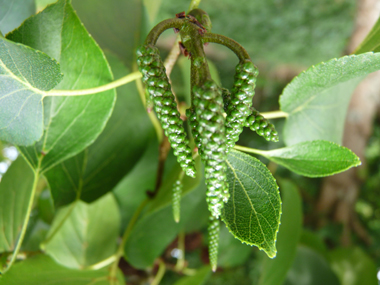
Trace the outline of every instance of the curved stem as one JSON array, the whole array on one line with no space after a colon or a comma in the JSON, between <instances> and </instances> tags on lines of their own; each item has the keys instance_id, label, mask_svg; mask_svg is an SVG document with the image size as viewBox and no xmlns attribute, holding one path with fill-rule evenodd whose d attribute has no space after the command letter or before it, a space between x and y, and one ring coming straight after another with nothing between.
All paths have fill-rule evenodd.
<instances>
[{"instance_id":1,"label":"curved stem","mask_svg":"<svg viewBox=\"0 0 380 285\"><path fill-rule=\"evenodd\" d=\"M217 34L211 33L204 33L203 38L204 42L210 42L217 43L223 45L227 47L235 53L238 57L240 61L244 61L246 59L250 59L250 57L246 50L238 43L235 41L225 36Z\"/></svg>"},{"instance_id":2,"label":"curved stem","mask_svg":"<svg viewBox=\"0 0 380 285\"><path fill-rule=\"evenodd\" d=\"M107 91L126 84L142 77L141 73L139 72L133 72L119 79L107 84L100 86L92 88L87 89L71 90L53 90L55 89L45 92L44 91L44 96L80 96L93 94L102 92Z\"/></svg>"},{"instance_id":3,"label":"curved stem","mask_svg":"<svg viewBox=\"0 0 380 285\"><path fill-rule=\"evenodd\" d=\"M84 269L93 270L97 270L102 268L110 264L115 261L116 257L116 255L113 255L95 264L89 266Z\"/></svg>"},{"instance_id":4,"label":"curved stem","mask_svg":"<svg viewBox=\"0 0 380 285\"><path fill-rule=\"evenodd\" d=\"M289 116L289 114L285 112L278 110L279 111L266 112L260 113L261 115L267 119L268 119L285 118Z\"/></svg>"},{"instance_id":5,"label":"curved stem","mask_svg":"<svg viewBox=\"0 0 380 285\"><path fill-rule=\"evenodd\" d=\"M155 45L157 41L159 36L166 30L172 28L182 29L181 28L184 22L183 19L176 18L172 18L163 21L157 24L149 33L144 43L146 45Z\"/></svg>"},{"instance_id":6,"label":"curved stem","mask_svg":"<svg viewBox=\"0 0 380 285\"><path fill-rule=\"evenodd\" d=\"M234 149L242 151L249 153L261 155L265 157L266 157L266 155L267 151L255 149L247 147L236 145L235 144Z\"/></svg>"},{"instance_id":7,"label":"curved stem","mask_svg":"<svg viewBox=\"0 0 380 285\"><path fill-rule=\"evenodd\" d=\"M158 271L154 279L151 283L151 285L159 285L161 280L162 279L164 275L166 270L166 266L164 262L160 259L159 262L159 266Z\"/></svg>"},{"instance_id":8,"label":"curved stem","mask_svg":"<svg viewBox=\"0 0 380 285\"><path fill-rule=\"evenodd\" d=\"M11 268L16 259L22 245L25 235L30 216L34 200L34 197L36 193L37 184L40 176L39 171L40 173L41 157L38 162L38 166L34 172L34 179L33 181L32 190L29 197L29 201L22 226L18 240L10 261L7 265L5 269L1 273L3 274Z\"/></svg>"},{"instance_id":9,"label":"curved stem","mask_svg":"<svg viewBox=\"0 0 380 285\"><path fill-rule=\"evenodd\" d=\"M118 266L120 258L123 256L125 243L128 239L131 232L136 222L142 211L146 205L148 203L149 199L145 199L136 210L134 214L129 222L127 227L123 235L122 240L119 246L115 255L115 258L110 270L110 280L111 284L115 284Z\"/></svg>"}]
</instances>

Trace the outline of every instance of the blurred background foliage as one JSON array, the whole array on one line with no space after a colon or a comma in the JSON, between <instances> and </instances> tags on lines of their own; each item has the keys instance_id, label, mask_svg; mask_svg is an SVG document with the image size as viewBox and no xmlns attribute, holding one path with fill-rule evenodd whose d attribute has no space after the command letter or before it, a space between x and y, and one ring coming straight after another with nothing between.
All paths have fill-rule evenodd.
<instances>
[{"instance_id":1,"label":"blurred background foliage","mask_svg":"<svg viewBox=\"0 0 380 285\"><path fill-rule=\"evenodd\" d=\"M189 268L198 269L187 277L168 269L160 284L270 284L303 285L316 284L377 285L376 274L380 266L380 117L374 123L374 131L366 150L367 166L361 173L363 182L356 208L361 223L371 238L371 244L366 244L353 232L353 245L343 249L340 239L342 227L331 219L322 225L315 209L322 180L302 177L263 159L280 183L284 210L277 246L280 255L271 261L261 252L234 239L223 226L221 233L219 264L221 268L212 275L207 265L207 239L206 230L207 220L201 219L199 213L206 213L206 204L200 202L197 211L186 225L183 244ZM212 21L214 33L220 33L237 41L245 47L260 70L254 104L255 108L264 111L278 110L278 96L289 81L301 71L312 65L345 54L348 42L353 31L356 8L356 0L271 0L263 1L241 0L203 0L199 7L208 12ZM102 49L121 59L128 69L135 70L134 51L155 24L188 8L190 0L73 0L73 5L83 23ZM145 177L144 171L156 171L145 154L133 170L122 179L113 192L117 198L121 213L123 230L131 217L130 213L144 198L140 191L133 197L133 190L155 182L136 179L132 177ZM215 67L212 75L226 87L232 87L234 70L237 60L226 48L210 44L205 48L210 62ZM38 235L45 236L54 211L49 193L42 190L34 216L39 216L44 223L38 222L38 226L28 232L32 237L25 246L37 250ZM174 90L181 101L186 101L189 95L189 62L185 57L180 57L171 75ZM281 147L282 143L269 143L247 130L241 136L239 144L260 149L271 149ZM130 284L142 284L147 278L147 273L124 262L121 266ZM178 262L178 238L167 246L162 256L169 269ZM15 149L2 143L0 155L0 176L15 157ZM168 30L158 42L163 58L168 54L177 35ZM36 11L40 10L53 0L36 0ZM274 122L281 135L283 120L279 119ZM170 157L166 167L167 174L174 161ZM12 28L16 28L23 20L19 20ZM8 26L3 34L11 30ZM29 15L23 13L24 20ZM122 185L134 185L129 188Z\"/></svg>"}]
</instances>

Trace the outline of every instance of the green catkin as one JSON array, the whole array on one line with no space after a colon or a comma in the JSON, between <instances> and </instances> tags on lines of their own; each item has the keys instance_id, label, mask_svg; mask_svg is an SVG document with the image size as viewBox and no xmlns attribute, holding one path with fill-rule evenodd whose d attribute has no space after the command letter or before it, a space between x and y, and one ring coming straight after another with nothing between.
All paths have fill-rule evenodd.
<instances>
[{"instance_id":1,"label":"green catkin","mask_svg":"<svg viewBox=\"0 0 380 285\"><path fill-rule=\"evenodd\" d=\"M178 223L180 220L180 204L183 186L180 180L177 180L173 185L173 190L172 203L174 220Z\"/></svg>"},{"instance_id":2,"label":"green catkin","mask_svg":"<svg viewBox=\"0 0 380 285\"><path fill-rule=\"evenodd\" d=\"M219 236L220 228L219 221L216 217L210 216L210 219L208 227L209 243L209 257L212 270L215 272L217 268L218 252L219 240Z\"/></svg>"},{"instance_id":3,"label":"green catkin","mask_svg":"<svg viewBox=\"0 0 380 285\"><path fill-rule=\"evenodd\" d=\"M224 203L228 201L229 196L226 172L227 168L225 161L227 157L226 151L227 147L225 139L225 130L224 126L225 122L223 115L223 101L218 87L211 79L204 83L202 87L195 86L193 90L194 98L193 103L195 111L189 111L193 114L190 120L193 128L195 129L196 143L200 151L199 153L205 165L205 176L207 188L206 199L208 203L208 207L212 215L216 218L220 216Z\"/></svg>"},{"instance_id":4,"label":"green catkin","mask_svg":"<svg viewBox=\"0 0 380 285\"><path fill-rule=\"evenodd\" d=\"M252 62L248 58L237 65L236 70L234 84L230 98L231 98L227 104L226 131L228 150L233 147L238 140L245 124L247 118L251 113L252 101L254 93L256 78L258 74L258 70Z\"/></svg>"},{"instance_id":5,"label":"green catkin","mask_svg":"<svg viewBox=\"0 0 380 285\"><path fill-rule=\"evenodd\" d=\"M186 135L180 115L178 111L174 96L171 90L171 86L167 77L165 68L161 60L158 49L152 45L142 45L137 51L137 60L140 71L143 75L142 79L153 103L155 111L163 129L170 142L179 163L186 174L191 177L195 177L195 165L192 156L192 152L188 144L189 142Z\"/></svg>"},{"instance_id":6,"label":"green catkin","mask_svg":"<svg viewBox=\"0 0 380 285\"><path fill-rule=\"evenodd\" d=\"M245 123L245 126L250 128L251 130L256 132L259 135L263 137L268 141L278 142L279 140L277 131L275 129L274 125L270 123L256 110L252 107L251 108L252 114L248 117Z\"/></svg>"}]
</instances>

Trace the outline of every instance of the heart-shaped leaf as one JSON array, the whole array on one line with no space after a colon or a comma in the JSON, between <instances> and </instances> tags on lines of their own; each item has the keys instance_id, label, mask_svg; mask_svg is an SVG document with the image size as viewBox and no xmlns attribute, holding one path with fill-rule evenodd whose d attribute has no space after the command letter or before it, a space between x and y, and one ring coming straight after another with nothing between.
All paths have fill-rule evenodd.
<instances>
[{"instance_id":1,"label":"heart-shaped leaf","mask_svg":"<svg viewBox=\"0 0 380 285\"><path fill-rule=\"evenodd\" d=\"M146 111L144 108L134 84L130 84L117 88L118 97L112 115L105 128L96 141L79 154L64 161L46 172L55 205L63 205L74 201L79 194L81 199L88 202L93 201L113 189L116 184L129 172L138 161L147 147L149 139L153 137L153 128ZM109 54L108 57L116 78L121 77L129 72L118 58Z\"/></svg>"},{"instance_id":2,"label":"heart-shaped leaf","mask_svg":"<svg viewBox=\"0 0 380 285\"><path fill-rule=\"evenodd\" d=\"M310 177L320 177L332 175L346 170L350 168L361 164L360 159L349 149L338 145L332 142L320 140L312 141L303 142L283 148L267 151L259 151L260 154L298 174Z\"/></svg>"},{"instance_id":3,"label":"heart-shaped leaf","mask_svg":"<svg viewBox=\"0 0 380 285\"><path fill-rule=\"evenodd\" d=\"M18 29L7 35L8 39L25 44L46 53L60 63L64 78L57 88L65 90L90 88L102 85L112 81L112 74L104 55L98 46L85 29L76 15L68 0L59 0L38 14L26 20ZM73 96L67 97L63 96L45 97L43 101L44 107L44 119L45 131L41 140L33 146L19 148L33 166L37 167L39 159L41 171L45 171L60 162L78 153L93 142L103 129L112 112L115 100L115 90L110 90L105 92L84 96Z\"/></svg>"},{"instance_id":4,"label":"heart-shaped leaf","mask_svg":"<svg viewBox=\"0 0 380 285\"><path fill-rule=\"evenodd\" d=\"M0 139L18 145L30 145L41 138L43 131L43 106L42 104L43 92L52 89L61 81L62 77L58 63L45 54L26 46L12 42L0 37L0 133Z\"/></svg>"},{"instance_id":5,"label":"heart-shaped leaf","mask_svg":"<svg viewBox=\"0 0 380 285\"><path fill-rule=\"evenodd\" d=\"M222 218L228 228L233 235L241 241L250 245L254 245L265 252L268 256L272 258L276 256L276 249L275 245L277 233L279 228L281 211L281 202L277 184L272 175L265 165L255 158L235 150L231 150L228 156L227 164L228 168L227 177L229 185L229 191L231 196L227 204L224 206Z\"/></svg>"},{"instance_id":6,"label":"heart-shaped leaf","mask_svg":"<svg viewBox=\"0 0 380 285\"><path fill-rule=\"evenodd\" d=\"M46 252L51 256L59 263L70 268L83 268L92 265L105 259L115 253L117 244L117 238L119 234L120 217L116 201L112 194L110 194L90 204L81 201L77 201L61 209L56 216L47 237Z\"/></svg>"},{"instance_id":7,"label":"heart-shaped leaf","mask_svg":"<svg viewBox=\"0 0 380 285\"><path fill-rule=\"evenodd\" d=\"M342 137L346 113L351 96L358 83L367 75L375 71L380 70L380 53L366 53L359 55L351 55L321 63L310 68L293 79L284 90L280 98L280 106L282 111L288 113L288 115L284 129L284 140L287 145L292 145L303 141L322 140L331 141L340 144Z\"/></svg>"}]
</instances>

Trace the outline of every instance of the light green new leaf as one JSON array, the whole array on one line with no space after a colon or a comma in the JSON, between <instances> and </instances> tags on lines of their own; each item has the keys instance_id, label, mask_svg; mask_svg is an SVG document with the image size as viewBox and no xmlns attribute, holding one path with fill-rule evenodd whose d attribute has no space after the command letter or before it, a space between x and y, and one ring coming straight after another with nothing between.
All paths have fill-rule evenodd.
<instances>
[{"instance_id":1,"label":"light green new leaf","mask_svg":"<svg viewBox=\"0 0 380 285\"><path fill-rule=\"evenodd\" d=\"M107 258L115 253L117 244L117 238L119 233L120 217L116 201L112 194L109 194L91 204L80 201L77 201L61 209L56 216L47 237L47 241L45 247L47 253L59 263L67 267L81 269L99 262Z\"/></svg>"},{"instance_id":2,"label":"light green new leaf","mask_svg":"<svg viewBox=\"0 0 380 285\"><path fill-rule=\"evenodd\" d=\"M43 92L52 89L61 81L62 77L58 63L45 54L26 46L12 42L0 37L0 135L0 139L18 145L30 145L41 138L43 131L43 107L42 102L43 96Z\"/></svg>"},{"instance_id":3,"label":"light green new leaf","mask_svg":"<svg viewBox=\"0 0 380 285\"><path fill-rule=\"evenodd\" d=\"M282 208L283 212L281 218L281 223L278 235L277 244L278 253L275 259L264 259L259 282L258 285L282 285L286 277L288 271L291 267L295 258L299 239L302 227L302 205L301 198L295 185L289 181L285 180L280 181L280 187L283 201Z\"/></svg>"},{"instance_id":4,"label":"light green new leaf","mask_svg":"<svg viewBox=\"0 0 380 285\"><path fill-rule=\"evenodd\" d=\"M225 204L223 211L222 219L232 234L241 241L250 245L254 245L267 254L271 258L276 257L276 249L275 245L277 233L279 228L281 211L281 202L277 184L272 175L265 165L255 158L235 150L231 150L228 156L227 164L228 166L227 177L229 185L229 191L231 196L227 204Z\"/></svg>"},{"instance_id":5,"label":"light green new leaf","mask_svg":"<svg viewBox=\"0 0 380 285\"><path fill-rule=\"evenodd\" d=\"M13 251L26 215L32 189L34 178L34 174L32 170L23 158L19 156L11 165L7 171L2 177L0 185L0 252L9 251Z\"/></svg>"},{"instance_id":6,"label":"light green new leaf","mask_svg":"<svg viewBox=\"0 0 380 285\"><path fill-rule=\"evenodd\" d=\"M0 277L0 284L15 285L25 284L32 285L53 284L66 285L109 285L108 275L109 273L109 268L105 268L98 270L77 270L64 267L56 263L48 256L40 254L27 259L14 265L5 275ZM117 277L120 284L123 284L123 277L120 271Z\"/></svg>"},{"instance_id":7,"label":"light green new leaf","mask_svg":"<svg viewBox=\"0 0 380 285\"><path fill-rule=\"evenodd\" d=\"M320 177L332 175L346 170L350 168L361 164L360 159L350 150L331 142L320 140L312 141L303 142L283 148L267 151L261 151L258 153L277 163L285 167L298 174L310 177Z\"/></svg>"},{"instance_id":8,"label":"light green new leaf","mask_svg":"<svg viewBox=\"0 0 380 285\"><path fill-rule=\"evenodd\" d=\"M172 185L176 180L181 170L177 163L173 170L164 181L156 197L146 206L147 210L139 219L135 225L125 245L124 251L125 257L132 266L142 269L153 265L155 260L173 240L180 230L186 225L187 221L198 205L200 200L205 198L205 187L204 183L200 181L201 175L197 175L196 179L185 176L183 180L183 192L181 202L181 219L179 223L176 223L173 218L171 199L172 193ZM198 174L201 172L199 157L196 161ZM145 189L140 189L140 191L145 191Z\"/></svg>"},{"instance_id":9,"label":"light green new leaf","mask_svg":"<svg viewBox=\"0 0 380 285\"><path fill-rule=\"evenodd\" d=\"M0 0L0 30L4 35L16 28L28 17L35 13L35 0Z\"/></svg>"},{"instance_id":10,"label":"light green new leaf","mask_svg":"<svg viewBox=\"0 0 380 285\"><path fill-rule=\"evenodd\" d=\"M359 55L351 55L321 63L310 68L293 79L284 90L280 98L280 106L282 111L288 113L288 115L284 129L284 140L287 145L292 145L303 141L322 140L332 141L340 144L342 138L344 123L348 105L352 94L358 83L367 75L375 71L380 70L380 53L367 53Z\"/></svg>"},{"instance_id":11,"label":"light green new leaf","mask_svg":"<svg viewBox=\"0 0 380 285\"><path fill-rule=\"evenodd\" d=\"M112 74L104 55L98 46L82 25L69 2L64 0L59 0L58 2L49 6L43 11L25 21L20 28L7 35L9 39L22 43L44 52L59 62L64 76L63 80L56 88L65 90L90 88L102 85L112 81ZM20 149L32 166L36 166L38 157L43 155L41 170L45 171L54 165L78 153L93 142L103 129L112 111L115 100L115 90L110 90L105 92L84 96L66 96L45 97L43 101L44 107L44 119L45 131L41 140L33 146Z\"/></svg>"},{"instance_id":12,"label":"light green new leaf","mask_svg":"<svg viewBox=\"0 0 380 285\"><path fill-rule=\"evenodd\" d=\"M133 167L137 163L144 152L153 134L153 128L145 109L138 94L135 84L129 84L117 88L117 100L112 115L103 131L95 141L82 152L68 159L52 168L45 174L48 179L54 202L57 207L74 201L79 194L81 199L88 202L93 201L113 189L114 187ZM108 58L116 78L120 78L129 72L118 58L109 54Z\"/></svg>"},{"instance_id":13,"label":"light green new leaf","mask_svg":"<svg viewBox=\"0 0 380 285\"><path fill-rule=\"evenodd\" d=\"M375 52L380 52L380 17L367 36L362 42L356 49L353 53L354 54L359 54L372 51Z\"/></svg>"}]
</instances>

